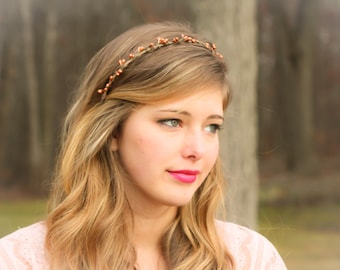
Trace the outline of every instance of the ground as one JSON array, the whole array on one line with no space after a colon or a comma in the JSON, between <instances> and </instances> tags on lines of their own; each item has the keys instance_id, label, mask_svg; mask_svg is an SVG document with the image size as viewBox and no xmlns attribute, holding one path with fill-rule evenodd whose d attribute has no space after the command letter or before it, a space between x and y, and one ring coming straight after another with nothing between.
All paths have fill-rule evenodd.
<instances>
[{"instance_id":1,"label":"ground","mask_svg":"<svg viewBox=\"0 0 340 270\"><path fill-rule=\"evenodd\" d=\"M295 173L282 170L282 166L278 164L266 164L261 169L260 210L260 231L265 235L277 246L289 269L296 270L302 270L306 269L311 270L340 270L340 163L339 159L322 160L322 162L314 173Z\"/></svg>"}]
</instances>

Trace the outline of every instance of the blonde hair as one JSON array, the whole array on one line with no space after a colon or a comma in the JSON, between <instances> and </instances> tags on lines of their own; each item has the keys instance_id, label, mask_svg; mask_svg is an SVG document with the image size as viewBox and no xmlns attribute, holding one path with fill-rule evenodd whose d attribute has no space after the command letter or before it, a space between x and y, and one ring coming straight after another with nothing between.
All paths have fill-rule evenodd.
<instances>
[{"instance_id":1,"label":"blonde hair","mask_svg":"<svg viewBox=\"0 0 340 270\"><path fill-rule=\"evenodd\" d=\"M124 33L109 43L94 56L85 70L80 82L74 104L67 115L63 132L61 148L50 198L50 212L47 219L47 234L46 243L51 269L132 269L136 259L136 255L131 239L133 219L131 210L126 198L123 183L126 178L126 173L117 154L109 149L113 136L118 136L124 122L138 105L156 103L169 97L190 95L197 87L213 84L220 85L224 91L224 107L226 108L230 95L226 75L226 67L223 61L204 47L189 43L167 46L134 60L113 83L112 88L103 103L97 90L103 87L112 73L119 68L118 60L126 57L140 46L146 46L158 37L171 38L183 34L198 38L189 28L180 24L167 22L167 23L148 24L134 28ZM208 177L196 192L188 205L180 207L176 218L164 234L162 241L162 252L170 270L232 269L233 261L218 234L215 224L215 215L217 208L223 197L224 181L218 159Z\"/></svg>"}]
</instances>

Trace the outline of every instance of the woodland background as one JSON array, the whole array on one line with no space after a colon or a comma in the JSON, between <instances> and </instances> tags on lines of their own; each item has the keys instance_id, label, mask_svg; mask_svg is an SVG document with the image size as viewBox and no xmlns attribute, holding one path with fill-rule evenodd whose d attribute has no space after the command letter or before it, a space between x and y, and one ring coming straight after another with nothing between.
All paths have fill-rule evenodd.
<instances>
[{"instance_id":1,"label":"woodland background","mask_svg":"<svg viewBox=\"0 0 340 270\"><path fill-rule=\"evenodd\" d=\"M221 136L226 175L230 182L230 192L227 199L231 203L229 218L252 227L257 227L258 205L287 205L298 206L340 204L340 33L340 0L190 0L186 1L176 0L97 0L0 0L0 200L10 200L46 196L58 144L58 136L73 90L84 67L95 52L111 39L128 28L144 22L170 20L189 22L195 30L213 40L228 62L234 94L232 105L227 114L226 126Z\"/></svg>"}]
</instances>

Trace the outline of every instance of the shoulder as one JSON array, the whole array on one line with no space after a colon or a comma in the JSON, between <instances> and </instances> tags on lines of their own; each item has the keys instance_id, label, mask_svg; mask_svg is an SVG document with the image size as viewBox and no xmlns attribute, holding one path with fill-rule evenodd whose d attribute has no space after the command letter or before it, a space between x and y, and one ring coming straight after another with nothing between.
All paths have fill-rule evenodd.
<instances>
[{"instance_id":1,"label":"shoulder","mask_svg":"<svg viewBox=\"0 0 340 270\"><path fill-rule=\"evenodd\" d=\"M44 243L45 242L46 230L45 226L43 222L40 222L18 230L0 239L0 269L16 270L25 269L48 269L46 261Z\"/></svg>"},{"instance_id":2,"label":"shoulder","mask_svg":"<svg viewBox=\"0 0 340 270\"><path fill-rule=\"evenodd\" d=\"M276 249L271 242L262 235L248 228L232 223L228 222L216 221L217 229L223 241L231 254L234 258L236 269L260 269L283 270L287 269L281 257Z\"/></svg>"}]
</instances>

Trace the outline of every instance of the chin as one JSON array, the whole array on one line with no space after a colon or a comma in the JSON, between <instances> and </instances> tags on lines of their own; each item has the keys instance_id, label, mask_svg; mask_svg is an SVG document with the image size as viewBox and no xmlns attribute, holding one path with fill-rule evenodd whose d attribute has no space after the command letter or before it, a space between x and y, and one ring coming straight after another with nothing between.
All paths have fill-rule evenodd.
<instances>
[{"instance_id":1,"label":"chin","mask_svg":"<svg viewBox=\"0 0 340 270\"><path fill-rule=\"evenodd\" d=\"M178 207L184 206L188 204L192 199L195 193L190 191L186 191L188 192L170 192L164 196L162 197L164 198L159 197L159 203L160 203L167 206Z\"/></svg>"},{"instance_id":2,"label":"chin","mask_svg":"<svg viewBox=\"0 0 340 270\"><path fill-rule=\"evenodd\" d=\"M165 203L168 206L177 207L181 207L187 205L191 200L191 198L190 198L186 200L181 199L176 201L172 200L174 201L169 201Z\"/></svg>"}]
</instances>

